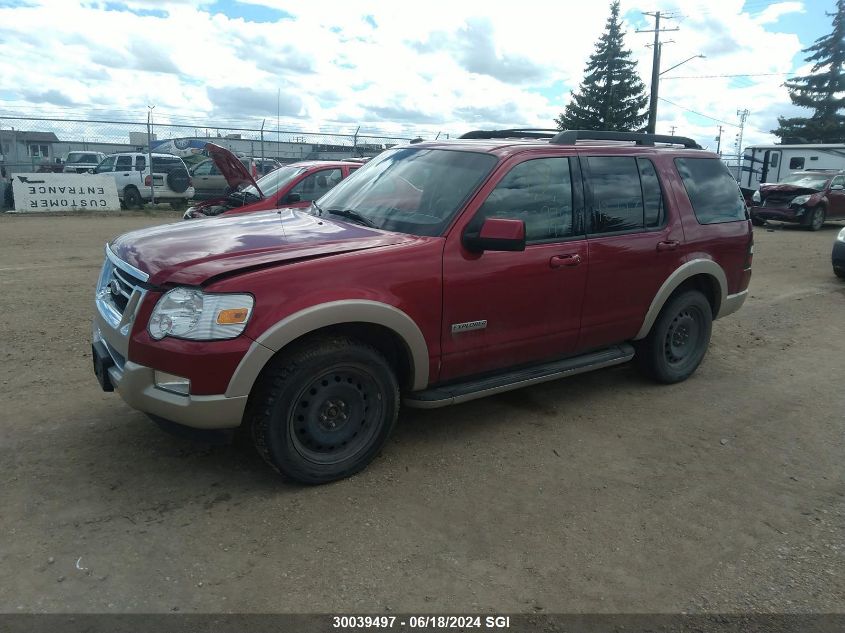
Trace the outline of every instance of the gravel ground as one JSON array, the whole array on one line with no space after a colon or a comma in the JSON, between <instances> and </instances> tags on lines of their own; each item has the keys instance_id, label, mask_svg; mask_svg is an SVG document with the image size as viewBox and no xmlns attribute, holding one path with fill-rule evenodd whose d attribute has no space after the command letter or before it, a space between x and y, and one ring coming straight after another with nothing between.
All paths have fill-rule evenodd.
<instances>
[{"instance_id":1,"label":"gravel ground","mask_svg":"<svg viewBox=\"0 0 845 633\"><path fill-rule=\"evenodd\" d=\"M433 412L403 410L397 431L382 456L363 473L333 485L307 488L283 483L246 447L211 445L167 435L112 394L101 393L90 368L92 293L107 238L176 216L121 214L111 217L0 217L0 356L0 398L0 612L513 612L845 612L843 444L845 344L842 325L845 285L833 277L828 257L838 224L815 233L792 229L754 231L757 244L750 298L742 311L715 324L711 350L698 372L686 383L669 387L653 385L627 365Z\"/></svg>"}]
</instances>

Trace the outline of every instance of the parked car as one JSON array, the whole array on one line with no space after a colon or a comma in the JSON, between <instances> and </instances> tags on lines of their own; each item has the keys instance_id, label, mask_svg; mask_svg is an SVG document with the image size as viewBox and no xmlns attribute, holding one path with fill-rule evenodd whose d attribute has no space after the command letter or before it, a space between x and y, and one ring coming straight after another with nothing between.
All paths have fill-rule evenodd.
<instances>
[{"instance_id":1,"label":"parked car","mask_svg":"<svg viewBox=\"0 0 845 633\"><path fill-rule=\"evenodd\" d=\"M64 173L84 173L94 169L105 159L106 155L101 152L79 151L71 151L65 156L63 170Z\"/></svg>"},{"instance_id":2,"label":"parked car","mask_svg":"<svg viewBox=\"0 0 845 633\"><path fill-rule=\"evenodd\" d=\"M740 309L748 293L753 252L753 232L736 182L718 157L683 137L601 132L475 132L459 140L426 142L389 148L306 210L290 209L141 229L109 242L95 296L93 355L95 373L104 391L116 390L129 405L159 419L204 429L247 427L258 451L275 470L300 482L321 483L345 477L365 467L385 444L401 406L435 408L634 360L657 382L674 383L688 379L707 353L712 321Z\"/></svg>"},{"instance_id":3,"label":"parked car","mask_svg":"<svg viewBox=\"0 0 845 633\"><path fill-rule=\"evenodd\" d=\"M836 276L841 279L845 279L845 227L838 234L833 246L832 259L833 270Z\"/></svg>"},{"instance_id":4,"label":"parked car","mask_svg":"<svg viewBox=\"0 0 845 633\"><path fill-rule=\"evenodd\" d=\"M63 173L64 165L61 158L56 158L52 161L46 160L41 161L35 169L34 168L35 173Z\"/></svg>"},{"instance_id":5,"label":"parked car","mask_svg":"<svg viewBox=\"0 0 845 633\"><path fill-rule=\"evenodd\" d=\"M229 183L221 171L215 164L213 159L209 158L199 163L190 169L191 174L195 189L194 199L198 200L217 199L223 198L233 191L233 187ZM258 179L279 168L281 164L277 160L243 157L238 158L253 179Z\"/></svg>"},{"instance_id":6,"label":"parked car","mask_svg":"<svg viewBox=\"0 0 845 633\"><path fill-rule=\"evenodd\" d=\"M790 175L777 184L762 184L758 191L754 193L750 210L752 223L757 226L762 226L768 220L798 223L813 231L821 229L827 219L845 219L845 175L839 170L809 170Z\"/></svg>"},{"instance_id":7,"label":"parked car","mask_svg":"<svg viewBox=\"0 0 845 633\"><path fill-rule=\"evenodd\" d=\"M194 191L189 173L180 157L168 154L153 153L151 157L152 163L152 171L148 163L150 154L139 152L124 152L107 156L92 172L96 174L108 174L113 176L116 182L119 197L122 205L129 209L140 208L152 199L151 185L153 186L156 202L169 202L175 207L193 197Z\"/></svg>"},{"instance_id":8,"label":"parked car","mask_svg":"<svg viewBox=\"0 0 845 633\"><path fill-rule=\"evenodd\" d=\"M306 161L294 163L275 170L258 180L247 170L237 156L225 148L210 143L205 147L215 166L224 176L232 192L227 196L209 200L190 207L184 214L184 219L192 219L254 212L285 207L305 208L360 167L363 163L343 161Z\"/></svg>"}]
</instances>

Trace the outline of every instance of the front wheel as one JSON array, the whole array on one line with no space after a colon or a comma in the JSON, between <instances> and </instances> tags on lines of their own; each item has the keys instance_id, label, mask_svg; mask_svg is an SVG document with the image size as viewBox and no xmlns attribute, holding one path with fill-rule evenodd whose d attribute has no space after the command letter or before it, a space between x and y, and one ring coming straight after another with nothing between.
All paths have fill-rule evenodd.
<instances>
[{"instance_id":1,"label":"front wheel","mask_svg":"<svg viewBox=\"0 0 845 633\"><path fill-rule=\"evenodd\" d=\"M321 484L347 477L361 470L373 460L385 443L396 422L399 404L399 388L394 372L382 354L371 346L346 337L317 338L274 361L259 379L251 400L249 421L256 449L271 466L286 477L307 484Z\"/></svg>"},{"instance_id":2,"label":"front wheel","mask_svg":"<svg viewBox=\"0 0 845 633\"><path fill-rule=\"evenodd\" d=\"M144 205L139 191L133 186L127 186L124 191L123 202L127 209L140 209Z\"/></svg>"},{"instance_id":3,"label":"front wheel","mask_svg":"<svg viewBox=\"0 0 845 633\"><path fill-rule=\"evenodd\" d=\"M752 225L759 227L765 226L766 222L765 220L752 216L751 219Z\"/></svg>"},{"instance_id":4,"label":"front wheel","mask_svg":"<svg viewBox=\"0 0 845 633\"><path fill-rule=\"evenodd\" d=\"M673 297L664 307L646 338L638 343L636 358L646 373L659 382L670 384L685 380L695 371L703 359L709 345L712 328L712 309L708 300L702 293L696 290L687 290Z\"/></svg>"},{"instance_id":5,"label":"front wheel","mask_svg":"<svg viewBox=\"0 0 845 633\"><path fill-rule=\"evenodd\" d=\"M809 212L806 222L807 229L811 231L818 231L823 227L825 220L825 209L821 206L817 206Z\"/></svg>"}]
</instances>

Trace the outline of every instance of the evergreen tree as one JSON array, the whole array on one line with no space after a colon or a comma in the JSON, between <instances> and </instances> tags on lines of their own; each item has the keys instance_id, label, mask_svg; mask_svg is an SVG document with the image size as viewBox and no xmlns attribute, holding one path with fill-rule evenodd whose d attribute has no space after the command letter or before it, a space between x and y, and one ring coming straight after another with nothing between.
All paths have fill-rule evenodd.
<instances>
[{"instance_id":1,"label":"evergreen tree","mask_svg":"<svg viewBox=\"0 0 845 633\"><path fill-rule=\"evenodd\" d=\"M809 75L796 77L785 83L792 103L798 106L814 110L812 117L778 118L779 128L771 131L785 142L836 143L845 141L845 116L839 113L845 106L845 74L842 69L845 62L845 0L837 0L835 13L826 13L833 18L833 29L831 33L816 40L814 44L802 52L809 53L806 62L814 62Z\"/></svg>"},{"instance_id":2,"label":"evergreen tree","mask_svg":"<svg viewBox=\"0 0 845 633\"><path fill-rule=\"evenodd\" d=\"M646 108L648 97L645 92L645 87L636 72L636 64L631 58L631 52L624 48L624 34L619 16L620 7L619 1L615 0L611 6L611 14L607 21L604 33L598 41L585 70L585 76L577 92L572 92L572 99L555 121L559 129L608 130L641 130L647 118Z\"/></svg>"}]
</instances>

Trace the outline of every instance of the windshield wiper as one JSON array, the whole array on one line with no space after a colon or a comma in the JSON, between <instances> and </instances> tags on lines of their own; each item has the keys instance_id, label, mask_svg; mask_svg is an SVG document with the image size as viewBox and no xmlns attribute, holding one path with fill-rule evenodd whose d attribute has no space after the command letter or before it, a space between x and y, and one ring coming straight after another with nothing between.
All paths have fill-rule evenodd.
<instances>
[{"instance_id":1,"label":"windshield wiper","mask_svg":"<svg viewBox=\"0 0 845 633\"><path fill-rule=\"evenodd\" d=\"M329 209L328 214L337 215L371 228L378 228L378 226L369 219L356 211L351 209Z\"/></svg>"}]
</instances>

